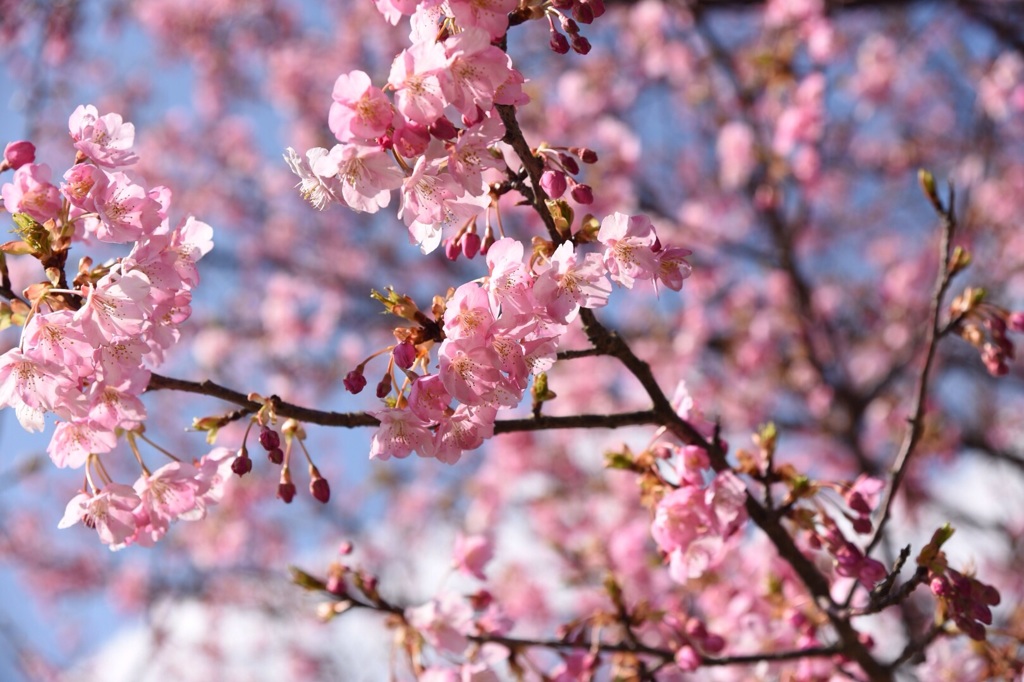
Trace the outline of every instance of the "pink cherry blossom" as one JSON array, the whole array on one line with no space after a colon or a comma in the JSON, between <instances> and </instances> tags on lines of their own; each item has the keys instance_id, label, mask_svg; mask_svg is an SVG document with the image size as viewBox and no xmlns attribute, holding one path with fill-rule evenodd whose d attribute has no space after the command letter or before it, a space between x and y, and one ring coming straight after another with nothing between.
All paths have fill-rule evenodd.
<instances>
[{"instance_id":1,"label":"pink cherry blossom","mask_svg":"<svg viewBox=\"0 0 1024 682\"><path fill-rule=\"evenodd\" d=\"M437 373L420 377L413 382L408 399L408 407L415 415L425 422L437 422L442 420L453 398L445 388L441 378Z\"/></svg>"},{"instance_id":2,"label":"pink cherry blossom","mask_svg":"<svg viewBox=\"0 0 1024 682\"><path fill-rule=\"evenodd\" d=\"M339 76L335 83L332 95L333 102L330 109L329 120L329 128L341 142L348 142L357 137L370 139L383 135L391 124L394 114L391 103L380 89L372 85L370 78L364 71L355 70Z\"/></svg>"},{"instance_id":3,"label":"pink cherry blossom","mask_svg":"<svg viewBox=\"0 0 1024 682\"><path fill-rule=\"evenodd\" d=\"M172 521L192 514L194 518L201 496L209 490L210 483L199 475L198 471L193 465L180 462L170 462L150 474L144 474L134 483L134 488L140 499L140 507L146 511L150 528L161 528L165 530Z\"/></svg>"},{"instance_id":4,"label":"pink cherry blossom","mask_svg":"<svg viewBox=\"0 0 1024 682\"><path fill-rule=\"evenodd\" d=\"M160 225L161 219L159 215L160 205L150 197L144 188L134 183L123 172L116 172L104 178L100 177L92 193L95 209L101 220L96 228L96 238L102 241L120 243L139 240L151 233Z\"/></svg>"},{"instance_id":5,"label":"pink cherry blossom","mask_svg":"<svg viewBox=\"0 0 1024 682\"><path fill-rule=\"evenodd\" d=\"M657 239L653 226L648 218L642 215L630 216L620 213L615 213L602 221L598 236L598 240L607 247L604 257L604 261L612 280L630 290L637 279L652 279L658 271L657 255L652 249Z\"/></svg>"},{"instance_id":6,"label":"pink cherry blossom","mask_svg":"<svg viewBox=\"0 0 1024 682\"><path fill-rule=\"evenodd\" d=\"M122 276L106 276L95 285L88 287L85 292L86 298L82 307L75 313L74 320L81 328L91 343L100 345L107 339L111 339L121 336L133 336L139 334L147 320L151 307L147 299L151 286L143 274L137 271L132 271Z\"/></svg>"},{"instance_id":7,"label":"pink cherry blossom","mask_svg":"<svg viewBox=\"0 0 1024 682\"><path fill-rule=\"evenodd\" d=\"M13 182L4 184L0 189L0 196L2 196L5 210L10 213L23 213L41 223L56 217L60 207L60 193L56 186L50 184L51 170L47 164L27 164L20 167L14 174Z\"/></svg>"},{"instance_id":8,"label":"pink cherry blossom","mask_svg":"<svg viewBox=\"0 0 1024 682\"><path fill-rule=\"evenodd\" d=\"M563 323L571 322L578 314L580 307L595 308L606 306L611 290L611 285L607 278L607 271L601 257L595 254L588 254L579 262L572 242L565 242L557 248L549 261L540 266L533 292L539 304L545 307L550 318Z\"/></svg>"},{"instance_id":9,"label":"pink cherry blossom","mask_svg":"<svg viewBox=\"0 0 1024 682\"><path fill-rule=\"evenodd\" d=\"M490 109L494 92L511 77L508 55L491 44L491 38L484 30L476 28L467 29L445 40L445 51L448 58L449 77L441 82L447 101L465 116L472 116L478 107L486 111Z\"/></svg>"},{"instance_id":10,"label":"pink cherry blossom","mask_svg":"<svg viewBox=\"0 0 1024 682\"><path fill-rule=\"evenodd\" d=\"M341 145L336 145L328 152L312 160L312 170L317 177L331 183L332 193L337 194L337 184L340 184L341 199L353 210L374 213L390 203L391 191L401 186L404 176L393 159L379 147L354 142Z\"/></svg>"},{"instance_id":11,"label":"pink cherry blossom","mask_svg":"<svg viewBox=\"0 0 1024 682\"><path fill-rule=\"evenodd\" d=\"M369 458L385 460L392 457L403 458L415 451L422 456L431 456L433 434L427 428L427 423L422 420L409 410L395 409L388 409L372 413L381 423L373 437Z\"/></svg>"},{"instance_id":12,"label":"pink cherry blossom","mask_svg":"<svg viewBox=\"0 0 1024 682\"><path fill-rule=\"evenodd\" d=\"M471 282L459 286L446 305L444 317L444 329L446 337L450 339L477 338L482 338L486 336L495 320L495 316L489 299L485 290L477 283Z\"/></svg>"},{"instance_id":13,"label":"pink cherry blossom","mask_svg":"<svg viewBox=\"0 0 1024 682\"><path fill-rule=\"evenodd\" d=\"M457 22L464 28L474 27L482 29L493 40L499 39L504 34L508 27L508 14L517 7L517 0L450 0L448 4Z\"/></svg>"},{"instance_id":14,"label":"pink cherry blossom","mask_svg":"<svg viewBox=\"0 0 1024 682\"><path fill-rule=\"evenodd\" d=\"M396 92L396 106L403 116L412 121L425 125L429 125L442 115L447 102L444 96L440 79L447 63L443 45L431 42L416 43L398 55L393 62L388 82Z\"/></svg>"},{"instance_id":15,"label":"pink cherry blossom","mask_svg":"<svg viewBox=\"0 0 1024 682\"><path fill-rule=\"evenodd\" d=\"M460 654L468 647L469 641L466 636L473 631L472 609L464 599L452 593L445 593L437 598L419 607L407 609L405 613L406 619L423 634L431 645L442 651Z\"/></svg>"},{"instance_id":16,"label":"pink cherry blossom","mask_svg":"<svg viewBox=\"0 0 1024 682\"><path fill-rule=\"evenodd\" d=\"M453 565L461 572L481 580L485 580L484 569L494 556L494 548L491 539L484 535L464 535L460 532L456 538L454 552Z\"/></svg>"},{"instance_id":17,"label":"pink cherry blossom","mask_svg":"<svg viewBox=\"0 0 1024 682\"><path fill-rule=\"evenodd\" d=\"M70 116L69 127L74 146L88 158L98 165L110 168L114 168L133 164L139 159L132 150L135 132L133 123L125 123L119 113L111 113L100 116L94 105L80 105Z\"/></svg>"},{"instance_id":18,"label":"pink cherry blossom","mask_svg":"<svg viewBox=\"0 0 1024 682\"><path fill-rule=\"evenodd\" d=\"M449 415L441 415L433 443L433 457L448 464L454 464L460 459L463 452L477 449L489 438L493 436L496 408L489 406L478 406L460 405Z\"/></svg>"},{"instance_id":19,"label":"pink cherry blossom","mask_svg":"<svg viewBox=\"0 0 1024 682\"><path fill-rule=\"evenodd\" d=\"M82 492L75 496L67 505L64 515L57 527L63 529L81 522L96 530L101 541L113 549L122 547L136 533L136 522L133 511L140 501L134 490L127 485L112 483L93 494Z\"/></svg>"},{"instance_id":20,"label":"pink cherry blossom","mask_svg":"<svg viewBox=\"0 0 1024 682\"><path fill-rule=\"evenodd\" d=\"M85 420L73 422L61 422L57 424L47 449L50 458L57 467L77 469L85 465L90 454L111 452L116 445L117 439L113 431L91 421Z\"/></svg>"}]
</instances>

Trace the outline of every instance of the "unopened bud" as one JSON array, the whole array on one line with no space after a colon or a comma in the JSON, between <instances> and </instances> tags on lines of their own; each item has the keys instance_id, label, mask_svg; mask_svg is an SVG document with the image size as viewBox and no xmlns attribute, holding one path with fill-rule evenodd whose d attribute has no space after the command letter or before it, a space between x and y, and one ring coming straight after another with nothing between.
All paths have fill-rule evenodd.
<instances>
[{"instance_id":1,"label":"unopened bud","mask_svg":"<svg viewBox=\"0 0 1024 682\"><path fill-rule=\"evenodd\" d=\"M376 395L379 399L383 399L387 397L391 390L391 379L390 375L385 375L377 385L375 391Z\"/></svg>"},{"instance_id":2,"label":"unopened bud","mask_svg":"<svg viewBox=\"0 0 1024 682\"><path fill-rule=\"evenodd\" d=\"M588 39L581 35L574 35L571 40L571 46L573 50L579 54L584 55L588 54L591 50L591 45Z\"/></svg>"},{"instance_id":3,"label":"unopened bud","mask_svg":"<svg viewBox=\"0 0 1024 682\"><path fill-rule=\"evenodd\" d=\"M471 259L480 252L481 244L481 240L479 236L476 232L467 232L461 240L461 249L466 258Z\"/></svg>"},{"instance_id":4,"label":"unopened bud","mask_svg":"<svg viewBox=\"0 0 1024 682\"><path fill-rule=\"evenodd\" d=\"M353 370L348 373L343 381L343 384L346 390L353 394L358 394L364 389L368 382L360 370Z\"/></svg>"},{"instance_id":5,"label":"unopened bud","mask_svg":"<svg viewBox=\"0 0 1024 682\"><path fill-rule=\"evenodd\" d=\"M413 344L407 341L397 344L394 348L392 352L395 362L401 369L408 369L412 367L417 357L417 351Z\"/></svg>"},{"instance_id":6,"label":"unopened bud","mask_svg":"<svg viewBox=\"0 0 1024 682\"><path fill-rule=\"evenodd\" d=\"M580 168L575 158L569 154L561 153L559 155L559 161L568 173L575 175L580 172Z\"/></svg>"},{"instance_id":7,"label":"unopened bud","mask_svg":"<svg viewBox=\"0 0 1024 682\"><path fill-rule=\"evenodd\" d=\"M447 117L441 116L435 122L428 127L428 131L436 138L444 140L453 140L458 134L458 130Z\"/></svg>"},{"instance_id":8,"label":"unopened bud","mask_svg":"<svg viewBox=\"0 0 1024 682\"><path fill-rule=\"evenodd\" d=\"M293 500L296 493L296 487L293 482L289 481L287 482L280 482L277 491L277 498L283 500L286 504L290 504Z\"/></svg>"},{"instance_id":9,"label":"unopened bud","mask_svg":"<svg viewBox=\"0 0 1024 682\"><path fill-rule=\"evenodd\" d=\"M261 429L259 436L259 441L261 445L265 450L270 451L280 447L280 438L278 433L268 427L264 426Z\"/></svg>"},{"instance_id":10,"label":"unopened bud","mask_svg":"<svg viewBox=\"0 0 1024 682\"><path fill-rule=\"evenodd\" d=\"M231 467L233 473L240 477L248 473L252 470L252 462L247 453L244 446L232 462Z\"/></svg>"},{"instance_id":11,"label":"unopened bud","mask_svg":"<svg viewBox=\"0 0 1024 682\"><path fill-rule=\"evenodd\" d=\"M587 205L593 203L593 190L589 185L583 184L576 184L571 191L571 196L573 200L580 204Z\"/></svg>"},{"instance_id":12,"label":"unopened bud","mask_svg":"<svg viewBox=\"0 0 1024 682\"><path fill-rule=\"evenodd\" d=\"M543 190L552 198L558 198L562 196L567 188L567 180L565 174L560 171L547 170L542 174L540 183Z\"/></svg>"},{"instance_id":13,"label":"unopened bud","mask_svg":"<svg viewBox=\"0 0 1024 682\"><path fill-rule=\"evenodd\" d=\"M267 455L269 461L277 465L282 464L284 458L284 454L283 450L279 447L273 449L268 451Z\"/></svg>"},{"instance_id":14,"label":"unopened bud","mask_svg":"<svg viewBox=\"0 0 1024 682\"><path fill-rule=\"evenodd\" d=\"M330 488L327 480L321 476L318 470L315 466L310 465L309 473L311 478L310 487L310 492L315 499L322 503L327 503L330 498Z\"/></svg>"},{"instance_id":15,"label":"unopened bud","mask_svg":"<svg viewBox=\"0 0 1024 682\"><path fill-rule=\"evenodd\" d=\"M454 238L450 238L444 241L444 252L447 259L453 262L457 260L461 252L458 244Z\"/></svg>"},{"instance_id":16,"label":"unopened bud","mask_svg":"<svg viewBox=\"0 0 1024 682\"><path fill-rule=\"evenodd\" d=\"M35 147L31 142L22 140L9 143L5 146L3 157L3 163L9 168L15 170L27 164L32 164L35 160L35 155L36 151Z\"/></svg>"},{"instance_id":17,"label":"unopened bud","mask_svg":"<svg viewBox=\"0 0 1024 682\"><path fill-rule=\"evenodd\" d=\"M567 54L570 49L570 45L568 39L562 34L552 29L549 42L549 46L551 50L558 54Z\"/></svg>"},{"instance_id":18,"label":"unopened bud","mask_svg":"<svg viewBox=\"0 0 1024 682\"><path fill-rule=\"evenodd\" d=\"M585 164L592 164L598 162L598 155L594 150L587 148L572 147L574 148L570 148L570 152L574 154Z\"/></svg>"},{"instance_id":19,"label":"unopened bud","mask_svg":"<svg viewBox=\"0 0 1024 682\"><path fill-rule=\"evenodd\" d=\"M594 19L594 14L590 5L578 1L574 6L572 12L574 18L579 22L583 24L591 24Z\"/></svg>"}]
</instances>

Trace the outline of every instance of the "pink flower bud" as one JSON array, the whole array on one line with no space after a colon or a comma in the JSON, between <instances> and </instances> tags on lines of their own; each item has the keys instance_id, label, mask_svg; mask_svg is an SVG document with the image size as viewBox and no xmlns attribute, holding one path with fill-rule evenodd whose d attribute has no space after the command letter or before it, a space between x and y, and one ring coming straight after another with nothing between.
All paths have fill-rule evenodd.
<instances>
[{"instance_id":1,"label":"pink flower bud","mask_svg":"<svg viewBox=\"0 0 1024 682\"><path fill-rule=\"evenodd\" d=\"M1024 331L1024 312L1012 312L1007 318L1007 323L1010 330L1019 333Z\"/></svg>"},{"instance_id":2,"label":"pink flower bud","mask_svg":"<svg viewBox=\"0 0 1024 682\"><path fill-rule=\"evenodd\" d=\"M675 661L681 670L686 671L693 671L700 667L701 662L700 657L694 649L688 645L684 645L675 654Z\"/></svg>"},{"instance_id":3,"label":"pink flower bud","mask_svg":"<svg viewBox=\"0 0 1024 682\"><path fill-rule=\"evenodd\" d=\"M939 597L947 596L950 592L948 583L941 577L934 577L929 584L930 589L933 594Z\"/></svg>"},{"instance_id":4,"label":"pink flower bud","mask_svg":"<svg viewBox=\"0 0 1024 682\"><path fill-rule=\"evenodd\" d=\"M358 394L364 389L367 384L367 381L361 371L357 370L353 370L348 373L343 381L344 388L353 394Z\"/></svg>"},{"instance_id":5,"label":"pink flower bud","mask_svg":"<svg viewBox=\"0 0 1024 682\"><path fill-rule=\"evenodd\" d=\"M547 170L542 174L540 183L543 190L547 193L549 197L557 199L563 195L567 188L567 180L565 174L560 171Z\"/></svg>"},{"instance_id":6,"label":"pink flower bud","mask_svg":"<svg viewBox=\"0 0 1024 682\"><path fill-rule=\"evenodd\" d=\"M460 249L458 244L454 238L450 238L444 241L444 249L446 258L453 262L457 260L460 254Z\"/></svg>"},{"instance_id":7,"label":"pink flower bud","mask_svg":"<svg viewBox=\"0 0 1024 682\"><path fill-rule=\"evenodd\" d=\"M481 240L479 236L476 232L468 232L463 237L461 241L462 252L468 259L472 259L479 253L481 246Z\"/></svg>"},{"instance_id":8,"label":"pink flower bud","mask_svg":"<svg viewBox=\"0 0 1024 682\"><path fill-rule=\"evenodd\" d=\"M22 140L9 143L5 146L3 158L9 168L16 170L22 166L35 162L35 147L31 142Z\"/></svg>"},{"instance_id":9,"label":"pink flower bud","mask_svg":"<svg viewBox=\"0 0 1024 682\"><path fill-rule=\"evenodd\" d=\"M710 634L703 640L702 649L709 654L716 654L722 651L725 646L725 642L724 638L716 634Z\"/></svg>"},{"instance_id":10,"label":"pink flower bud","mask_svg":"<svg viewBox=\"0 0 1024 682\"><path fill-rule=\"evenodd\" d=\"M327 591L339 597L344 597L347 592L347 587L343 575L339 572L334 572L329 575L326 584Z\"/></svg>"},{"instance_id":11,"label":"pink flower bud","mask_svg":"<svg viewBox=\"0 0 1024 682\"><path fill-rule=\"evenodd\" d=\"M576 184L571 191L571 195L574 201L583 205L588 205L594 202L593 189L589 185L583 184Z\"/></svg>"},{"instance_id":12,"label":"pink flower bud","mask_svg":"<svg viewBox=\"0 0 1024 682\"><path fill-rule=\"evenodd\" d=\"M415 361L417 356L417 352L415 347L412 343L404 342L396 345L392 352L395 362L400 368L405 369L411 368Z\"/></svg>"}]
</instances>

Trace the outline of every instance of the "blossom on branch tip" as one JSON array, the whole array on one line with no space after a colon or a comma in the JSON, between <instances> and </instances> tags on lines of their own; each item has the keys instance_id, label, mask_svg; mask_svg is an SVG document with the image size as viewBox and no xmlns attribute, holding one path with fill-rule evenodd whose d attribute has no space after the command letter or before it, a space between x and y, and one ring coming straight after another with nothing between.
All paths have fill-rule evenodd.
<instances>
[{"instance_id":1,"label":"blossom on branch tip","mask_svg":"<svg viewBox=\"0 0 1024 682\"><path fill-rule=\"evenodd\" d=\"M136 532L137 526L134 510L140 502L138 495L130 486L112 483L93 494L81 492L69 501L63 517L57 527L63 529L81 522L97 531L100 541L114 549L122 548Z\"/></svg>"},{"instance_id":2,"label":"blossom on branch tip","mask_svg":"<svg viewBox=\"0 0 1024 682\"><path fill-rule=\"evenodd\" d=\"M139 159L132 150L135 134L134 125L123 121L122 117L116 113L111 113L100 116L94 105L80 105L69 118L69 129L75 148L97 165L112 168L133 164Z\"/></svg>"}]
</instances>

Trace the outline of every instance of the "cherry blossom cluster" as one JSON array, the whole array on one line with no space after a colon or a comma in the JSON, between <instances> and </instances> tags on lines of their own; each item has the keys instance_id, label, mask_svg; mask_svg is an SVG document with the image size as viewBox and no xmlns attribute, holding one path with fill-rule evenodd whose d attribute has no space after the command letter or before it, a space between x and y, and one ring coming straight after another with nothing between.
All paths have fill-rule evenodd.
<instances>
[{"instance_id":1,"label":"cherry blossom cluster","mask_svg":"<svg viewBox=\"0 0 1024 682\"><path fill-rule=\"evenodd\" d=\"M377 396L385 399L398 384L389 373L393 365L403 370L406 380L384 410L373 413L381 422L370 451L371 458L405 457L414 452L424 457L433 457L450 464L458 461L463 451L477 448L492 435L498 409L516 407L523 399L531 377L547 371L553 365L560 340L581 309L604 307L611 292L611 281L630 289L639 280L653 280L677 291L691 271L685 257L691 252L678 247L661 247L651 221L644 216L611 215L602 222L595 238L603 248L603 253L585 253L571 241L541 247L525 263L523 243L507 237L496 241L486 253L489 274L480 282L469 282L457 288L445 305L439 324L438 372L417 374L412 370L417 361L427 369L431 339L423 329L415 337L428 336L428 341L415 344L407 339L393 348L389 372L378 386ZM346 377L346 386L355 393L365 386L364 363Z\"/></svg>"},{"instance_id":2,"label":"cherry blossom cluster","mask_svg":"<svg viewBox=\"0 0 1024 682\"><path fill-rule=\"evenodd\" d=\"M706 452L698 447L686 446L670 457L679 483L659 500L655 508L651 532L658 546L668 559L670 576L680 584L699 578L716 565L724 555L727 541L743 528L747 520L745 506L746 488L740 479L730 471L718 473L705 483L710 465Z\"/></svg>"},{"instance_id":3,"label":"cherry blossom cluster","mask_svg":"<svg viewBox=\"0 0 1024 682\"><path fill-rule=\"evenodd\" d=\"M27 287L23 297L13 296L7 319L23 326L20 343L0 357L0 405L13 407L24 429L40 431L49 412L58 418L47 452L57 467L86 468L91 490L73 499L62 526L86 517L111 547L154 540L165 532L169 518L201 515L218 468L211 463L198 468L177 461L149 474L136 447L147 412L139 397L150 382L150 368L159 364L180 336L179 325L190 316L192 291L199 281L196 262L212 248L212 228L190 216L172 228L169 220L171 191L161 186L148 188L125 170L139 159L133 151L135 127L116 113L100 115L94 106L79 106L69 118L70 135L76 152L75 164L65 172L59 187L51 183L51 167L34 163L34 149L27 141L6 146L4 167L15 169L13 180L1 186L5 212L11 213L21 240L2 245L6 255L33 255L45 269L46 281ZM115 448L120 433L124 433L144 472L133 488L111 482L98 456ZM72 243L98 243L130 245L123 257L94 266L91 258L83 257L72 283L67 282L64 266Z\"/></svg>"},{"instance_id":4,"label":"cherry blossom cluster","mask_svg":"<svg viewBox=\"0 0 1024 682\"><path fill-rule=\"evenodd\" d=\"M493 105L525 103L522 75L512 67L509 56L490 43L497 29L470 25L438 42L436 16L424 16L421 22L414 21L413 45L395 58L387 86L394 94L394 102L361 70L341 75L335 84L328 125L340 143L329 150L317 147L307 151L304 159L289 148L286 158L293 171L301 178L300 191L315 207L323 208L332 201L340 201L355 210L372 213L389 205L391 190L401 189L400 216L408 227L410 238L427 253L439 246L444 226L472 224L493 203L489 187L483 178L484 170L501 167L500 155L492 149L506 133ZM461 129L445 115L447 108L461 116Z\"/></svg>"}]
</instances>

